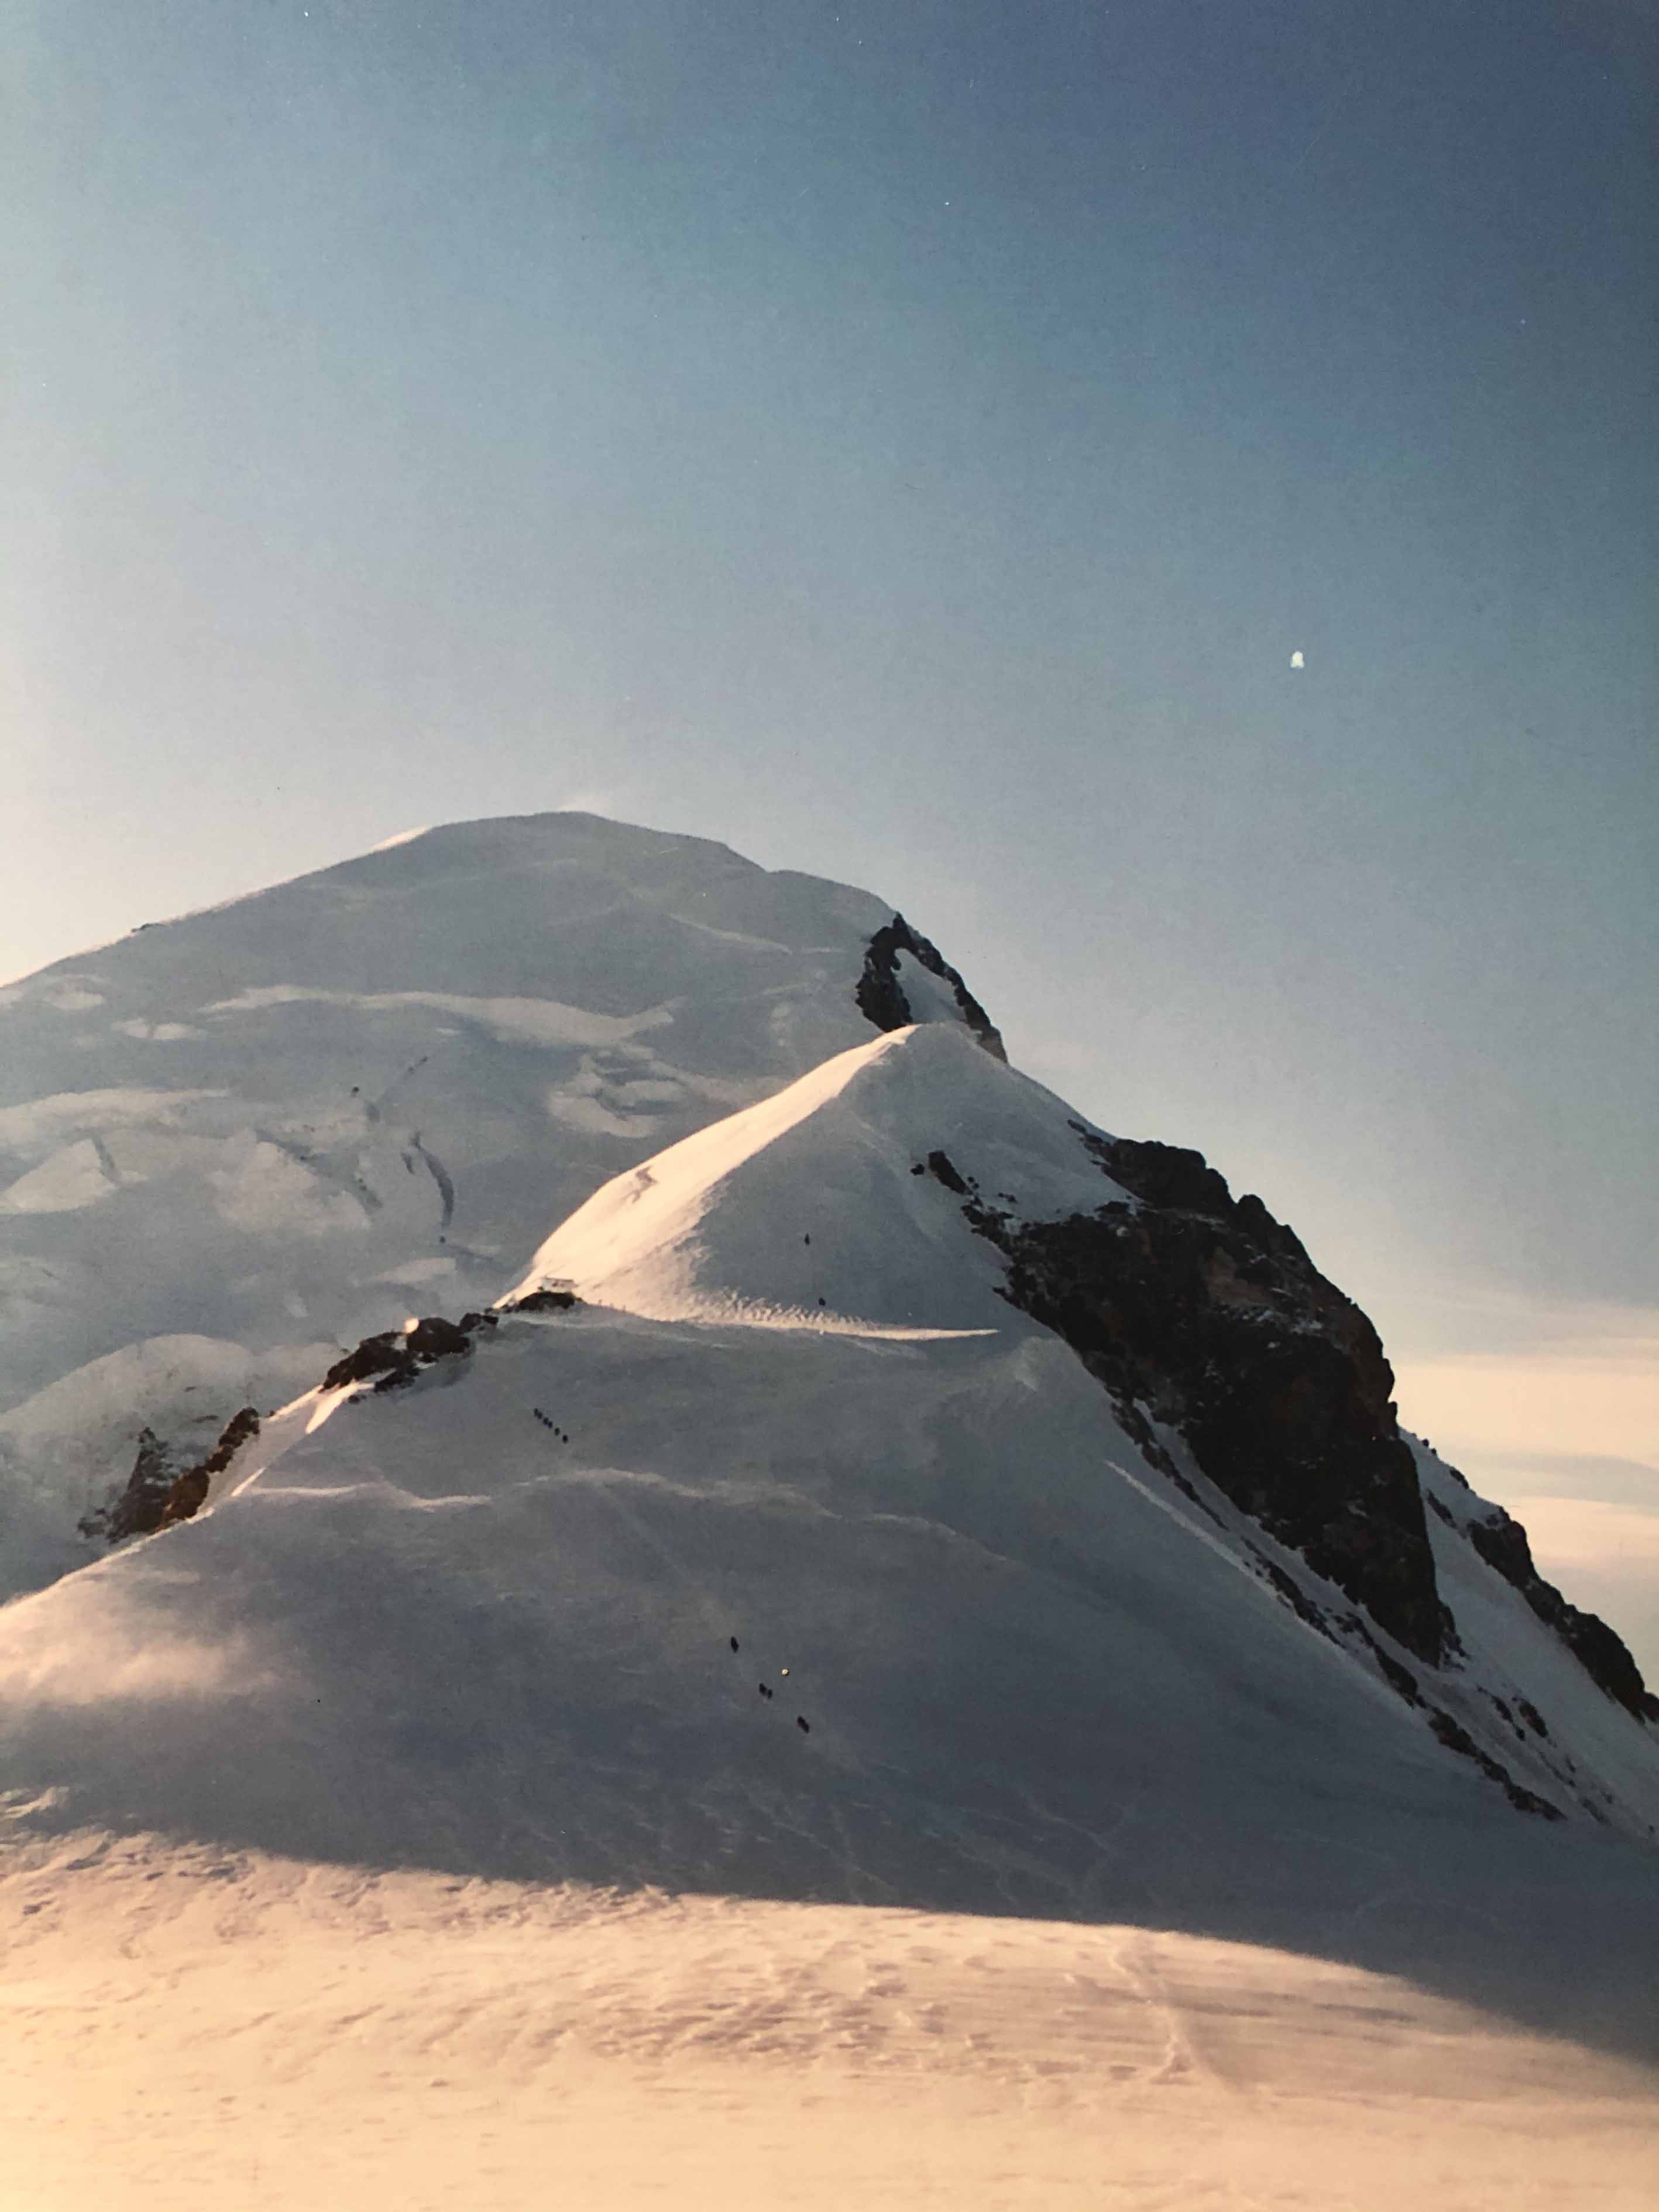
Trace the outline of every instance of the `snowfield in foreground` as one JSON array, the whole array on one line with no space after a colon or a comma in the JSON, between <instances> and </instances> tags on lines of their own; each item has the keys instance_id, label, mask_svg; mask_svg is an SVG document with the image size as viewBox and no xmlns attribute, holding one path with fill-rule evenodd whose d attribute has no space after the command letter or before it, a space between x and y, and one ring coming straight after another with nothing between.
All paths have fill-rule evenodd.
<instances>
[{"instance_id":1,"label":"snowfield in foreground","mask_svg":"<svg viewBox=\"0 0 1659 2212\"><path fill-rule=\"evenodd\" d=\"M1659 2172L1659 1711L1618 1640L1535 1576L1522 1534L1395 1424L1382 1346L1288 1230L1188 1152L1109 1137L1009 1066L980 1009L878 929L860 969L864 911L833 960L777 988L823 1049L708 1108L637 1093L655 1145L586 1122L570 1204L531 1218L526 1120L509 1137L517 1251L467 1310L404 1229L377 1247L363 1342L325 1345L298 1395L234 1428L189 1476L159 1474L152 1532L0 1607L0 1917L10 2045L0 2110L7 2212L291 2212L386 2197L413 2209L988 2207L1608 2208L1646 2210ZM182 1328L107 1349L12 1408L13 1451L98 1450L131 1386L200 1446L193 1396L246 1381L238 1360L310 1357L271 1323L262 1346ZM672 1019L713 1039L698 1081L737 1083L734 1038L778 1033L710 967ZM750 958L760 921L748 878L693 930ZM250 968L206 1012L333 1004ZM19 1200L104 1205L77 1154ZM393 977L422 1019L455 1015L456 973ZM586 1021L658 1003L624 960L631 990L588 978ZM392 985L373 963L331 985L371 1022ZM458 1052L447 1079L459 1127L494 1079ZM500 973L481 1024L531 1023ZM342 888L386 927L378 878ZM641 927L637 879L605 927Z\"/></svg>"},{"instance_id":2,"label":"snowfield in foreground","mask_svg":"<svg viewBox=\"0 0 1659 2212\"><path fill-rule=\"evenodd\" d=\"M687 2212L836 2212L863 2205L939 2212L1396 2211L1404 2203L1448 2212L1649 2212L1656 2147L1652 2071L1348 1964L1135 1927L518 1885L80 1839L27 1855L0 1884L9 1959L8 2064L0 2081L7 2204L21 2212L291 2212L389 2202L406 2211L687 2209Z\"/></svg>"}]
</instances>

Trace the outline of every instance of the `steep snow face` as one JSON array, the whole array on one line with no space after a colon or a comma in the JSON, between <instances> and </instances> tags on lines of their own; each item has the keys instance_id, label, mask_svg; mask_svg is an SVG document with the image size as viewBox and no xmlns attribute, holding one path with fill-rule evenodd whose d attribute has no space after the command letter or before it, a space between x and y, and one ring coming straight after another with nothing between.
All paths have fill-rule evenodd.
<instances>
[{"instance_id":1,"label":"steep snow face","mask_svg":"<svg viewBox=\"0 0 1659 2212\"><path fill-rule=\"evenodd\" d=\"M1046 1215L1125 1196L1087 1157L1061 1101L981 1051L962 1028L902 1029L836 1057L781 1093L686 1139L599 1191L540 1248L514 1297L555 1282L608 1305L659 1318L743 1317L860 1330L1031 1328L995 1293L1006 1272L994 1250L969 1231L951 1189L928 1160L968 1148L978 1173L1024 1212Z\"/></svg>"},{"instance_id":2,"label":"steep snow face","mask_svg":"<svg viewBox=\"0 0 1659 2212\"><path fill-rule=\"evenodd\" d=\"M1553 1742L1549 1714L1572 1712L1565 1742L1557 1747L1557 1765L1565 1774L1576 1757L1602 1776L1629 1757L1638 1738L1623 1724L1626 1713L1645 1722L1639 1736L1659 1766L1659 1705L1644 1686L1627 1650L1605 1625L1565 1603L1551 1585L1516 1577L1509 1560L1482 1539L1492 1529L1506 1530L1526 1549L1524 1535L1502 1509L1481 1498L1426 1443L1410 1438L1423 1486L1441 1589L1457 1621L1468 1670L1511 1741L1547 1751ZM1599 1780L1579 1793L1589 1810L1603 1818L1613 1813L1618 1798ZM1582 1695L1586 1678L1596 1681L1602 1695L1589 1700Z\"/></svg>"},{"instance_id":3,"label":"steep snow face","mask_svg":"<svg viewBox=\"0 0 1659 2212\"><path fill-rule=\"evenodd\" d=\"M60 1571L74 1554L73 1522L126 1474L140 1430L160 1413L136 1398L125 1424L105 1419L104 1362L131 1349L146 1374L166 1364L191 1416L185 1450L246 1402L288 1395L298 1347L307 1381L341 1346L440 1302L454 1310L491 1299L540 1233L621 1170L780 1087L873 1033L855 995L890 908L867 894L794 872L768 872L718 845L569 813L433 830L316 875L139 933L0 993L0 1417L52 1388L42 1413L0 1435L0 1595ZM915 1017L961 1026L969 1018L945 987ZM192 1373L190 1346L211 1346Z\"/></svg>"},{"instance_id":4,"label":"steep snow face","mask_svg":"<svg viewBox=\"0 0 1659 2212\"><path fill-rule=\"evenodd\" d=\"M1525 1603L1474 1542L1431 1544L1417 1459L1393 1422L1391 1372L1366 1319L1314 1269L1298 1242L1250 1197L1237 1201L1197 1155L1111 1139L951 1028L902 1030L836 1058L775 1097L689 1139L600 1190L545 1243L507 1307L550 1285L613 1309L660 1320L728 1321L881 1338L976 1333L1049 1351L1058 1335L1073 1345L1132 1437L1138 1481L1224 1534L1242 1571L1261 1578L1523 1809L1627 1818L1644 1837L1659 1820L1659 1746L1645 1723L1657 1716L1618 1638L1590 1622L1629 1669L1634 1692L1598 1664L1595 1644L1575 1654L1550 1607ZM1568 1722L1557 1741L1523 1688L1536 1669ZM1468 1608L1479 1650L1473 1667L1449 1590ZM1455 1525L1423 1463L1436 1533ZM1488 1617L1496 1601L1510 1626L1494 1643Z\"/></svg>"}]
</instances>

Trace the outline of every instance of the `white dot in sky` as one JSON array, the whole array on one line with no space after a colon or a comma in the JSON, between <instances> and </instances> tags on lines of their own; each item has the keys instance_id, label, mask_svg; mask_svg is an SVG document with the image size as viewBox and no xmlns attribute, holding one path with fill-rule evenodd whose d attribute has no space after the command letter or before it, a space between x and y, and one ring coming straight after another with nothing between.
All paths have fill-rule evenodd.
<instances>
[{"instance_id":1,"label":"white dot in sky","mask_svg":"<svg viewBox=\"0 0 1659 2212\"><path fill-rule=\"evenodd\" d=\"M1293 670L1301 670L1305 666L1304 655L1302 649L1296 649L1291 653L1290 665Z\"/></svg>"}]
</instances>

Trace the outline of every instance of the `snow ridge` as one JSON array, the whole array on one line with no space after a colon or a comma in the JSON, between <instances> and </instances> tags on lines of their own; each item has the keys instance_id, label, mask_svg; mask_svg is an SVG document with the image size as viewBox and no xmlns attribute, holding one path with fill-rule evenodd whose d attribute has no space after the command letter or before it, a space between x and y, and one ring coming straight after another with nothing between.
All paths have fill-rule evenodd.
<instances>
[{"instance_id":1,"label":"snow ridge","mask_svg":"<svg viewBox=\"0 0 1659 2212\"><path fill-rule=\"evenodd\" d=\"M279 1403L363 1335L398 1326L416 1284L463 1308L489 1303L544 1232L620 1170L779 1088L872 1034L855 995L889 908L869 895L794 872L769 872L719 845L568 813L420 831L346 864L137 933L0 991L0 1595L39 1584L87 1557L76 1528L119 1496L146 1425L181 1467L246 1403ZM172 1363L174 1402L140 1390L116 1424L104 1419L103 1362L124 1355ZM964 989L964 1006L947 993L926 1017L958 1024L983 1015Z\"/></svg>"}]
</instances>

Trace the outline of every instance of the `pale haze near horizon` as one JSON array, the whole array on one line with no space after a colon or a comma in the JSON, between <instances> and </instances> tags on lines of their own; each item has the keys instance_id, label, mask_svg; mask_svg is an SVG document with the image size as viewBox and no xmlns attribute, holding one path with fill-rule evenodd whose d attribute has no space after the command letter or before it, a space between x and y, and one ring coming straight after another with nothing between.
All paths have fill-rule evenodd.
<instances>
[{"instance_id":1,"label":"pale haze near horizon","mask_svg":"<svg viewBox=\"0 0 1659 2212\"><path fill-rule=\"evenodd\" d=\"M8 788L0 971L20 973L130 928L338 860L419 823L574 805L723 840L757 860L862 884L894 901L963 968L1024 1066L1109 1127L1192 1145L1273 1207L1376 1320L1401 1372L1401 1414L1521 1513L1570 1589L1659 1656L1659 1210L1650 1160L1659 1075L1659 437L1651 405L1659 301L1658 48L1650 10L1588 0L1474 4L799 7L158 4L22 4L7 12L18 98L4 252L15 349L3 516Z\"/></svg>"}]
</instances>

